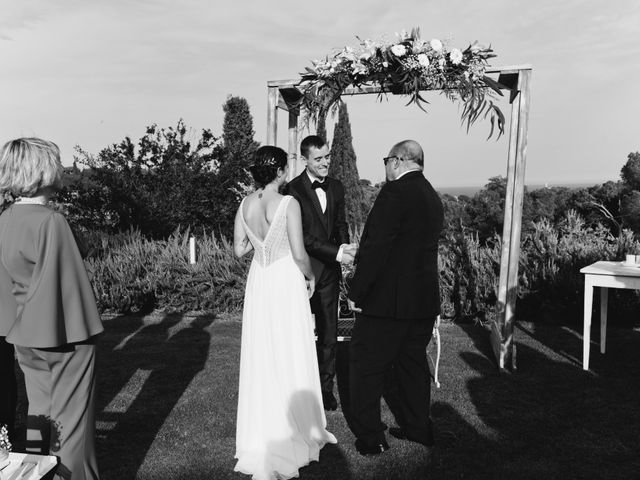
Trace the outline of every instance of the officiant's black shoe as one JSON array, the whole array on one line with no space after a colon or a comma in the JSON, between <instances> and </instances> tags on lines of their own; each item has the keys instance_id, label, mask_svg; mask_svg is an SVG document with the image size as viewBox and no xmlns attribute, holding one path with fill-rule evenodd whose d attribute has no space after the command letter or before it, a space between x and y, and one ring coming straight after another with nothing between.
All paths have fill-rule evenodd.
<instances>
[{"instance_id":1,"label":"officiant's black shoe","mask_svg":"<svg viewBox=\"0 0 640 480\"><path fill-rule=\"evenodd\" d=\"M376 455L380 454L389 449L389 446L386 441L383 440L382 442L370 445L365 443L359 439L356 439L355 446L358 452L362 455Z\"/></svg>"},{"instance_id":2,"label":"officiant's black shoe","mask_svg":"<svg viewBox=\"0 0 640 480\"><path fill-rule=\"evenodd\" d=\"M419 443L429 448L433 447L435 443L434 439L433 434L430 434L426 440L422 439L418 439L408 435L406 431L401 428L395 427L390 427L389 430L389 434L394 437L401 440L407 440Z\"/></svg>"},{"instance_id":3,"label":"officiant's black shoe","mask_svg":"<svg viewBox=\"0 0 640 480\"><path fill-rule=\"evenodd\" d=\"M337 401L332 392L324 392L323 390L322 395L324 409L330 411L334 411L336 410L338 405Z\"/></svg>"}]
</instances>

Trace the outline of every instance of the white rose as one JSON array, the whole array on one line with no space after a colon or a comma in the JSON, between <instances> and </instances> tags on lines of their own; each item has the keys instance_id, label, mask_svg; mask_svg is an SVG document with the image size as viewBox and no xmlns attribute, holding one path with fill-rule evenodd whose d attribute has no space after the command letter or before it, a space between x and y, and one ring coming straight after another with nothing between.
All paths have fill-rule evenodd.
<instances>
[{"instance_id":1,"label":"white rose","mask_svg":"<svg viewBox=\"0 0 640 480\"><path fill-rule=\"evenodd\" d=\"M441 41L437 39L433 39L430 41L430 45L433 50L437 52L438 52L443 49L443 45Z\"/></svg>"},{"instance_id":2,"label":"white rose","mask_svg":"<svg viewBox=\"0 0 640 480\"><path fill-rule=\"evenodd\" d=\"M356 74L360 74L364 75L367 74L367 67L361 63L358 62L353 64L353 73Z\"/></svg>"},{"instance_id":3,"label":"white rose","mask_svg":"<svg viewBox=\"0 0 640 480\"><path fill-rule=\"evenodd\" d=\"M417 56L417 59L421 66L426 67L428 67L430 62L428 57L426 54L422 53Z\"/></svg>"},{"instance_id":4,"label":"white rose","mask_svg":"<svg viewBox=\"0 0 640 480\"><path fill-rule=\"evenodd\" d=\"M450 53L450 57L452 64L456 65L460 63L461 62L463 57L462 53L459 49L455 48L453 48Z\"/></svg>"},{"instance_id":5,"label":"white rose","mask_svg":"<svg viewBox=\"0 0 640 480\"><path fill-rule=\"evenodd\" d=\"M388 63L387 61L383 61L382 64L383 67L386 68L390 65Z\"/></svg>"},{"instance_id":6,"label":"white rose","mask_svg":"<svg viewBox=\"0 0 640 480\"><path fill-rule=\"evenodd\" d=\"M395 56L400 57L404 56L406 53L406 47L401 44L397 44L391 47L391 51Z\"/></svg>"}]
</instances>

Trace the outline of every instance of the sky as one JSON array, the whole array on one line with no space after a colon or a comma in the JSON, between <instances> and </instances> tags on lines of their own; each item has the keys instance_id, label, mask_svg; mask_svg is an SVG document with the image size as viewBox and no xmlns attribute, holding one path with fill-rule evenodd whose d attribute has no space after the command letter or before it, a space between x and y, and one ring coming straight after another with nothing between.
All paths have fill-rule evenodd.
<instances>
[{"instance_id":1,"label":"sky","mask_svg":"<svg viewBox=\"0 0 640 480\"><path fill-rule=\"evenodd\" d=\"M266 142L267 81L294 78L316 59L346 45L357 45L357 37L377 39L419 26L423 39L447 39L453 47L464 48L475 40L494 49L493 66L529 64L533 65L526 184L594 184L617 179L629 153L640 150L640 94L637 86L640 75L640 3L635 0L531 0L365 1L326 0L319 2L241 0L237 2L193 0L20 0L0 0L0 142L21 136L40 136L60 145L65 166L72 164L75 145L93 154L127 136L139 140L148 125L175 126L181 117L196 137L204 127L221 136L224 112L222 106L229 95L245 97L250 105L257 142ZM468 133L459 121L459 106L430 91L428 114L392 95L380 103L373 94L347 98L359 175L376 183L385 177L381 159L397 141L412 138L421 143L425 151L425 174L436 187L483 185L493 176L506 175L507 137L486 140L490 124L479 122ZM280 114L278 145L286 148L286 113ZM507 102L500 102L506 115L509 111Z\"/></svg>"}]
</instances>

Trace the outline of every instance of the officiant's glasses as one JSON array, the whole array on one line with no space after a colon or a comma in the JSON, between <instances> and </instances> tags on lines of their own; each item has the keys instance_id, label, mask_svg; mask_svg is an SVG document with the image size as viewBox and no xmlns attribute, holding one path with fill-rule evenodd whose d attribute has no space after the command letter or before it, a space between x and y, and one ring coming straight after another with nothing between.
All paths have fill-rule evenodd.
<instances>
[{"instance_id":1,"label":"officiant's glasses","mask_svg":"<svg viewBox=\"0 0 640 480\"><path fill-rule=\"evenodd\" d=\"M391 155L393 156L384 157L383 160L384 165L386 166L388 162L392 159L397 159L401 161L403 160L402 158L396 155Z\"/></svg>"}]
</instances>

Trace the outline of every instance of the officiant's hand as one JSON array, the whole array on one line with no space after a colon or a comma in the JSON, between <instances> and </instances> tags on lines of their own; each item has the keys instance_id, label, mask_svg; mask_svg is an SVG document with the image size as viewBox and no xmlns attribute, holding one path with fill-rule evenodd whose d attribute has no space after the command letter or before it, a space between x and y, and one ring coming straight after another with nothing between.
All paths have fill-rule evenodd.
<instances>
[{"instance_id":1,"label":"officiant's hand","mask_svg":"<svg viewBox=\"0 0 640 480\"><path fill-rule=\"evenodd\" d=\"M355 302L350 299L347 299L347 302L350 309L355 312L360 313L362 312L362 309L357 307L356 308Z\"/></svg>"},{"instance_id":2,"label":"officiant's hand","mask_svg":"<svg viewBox=\"0 0 640 480\"><path fill-rule=\"evenodd\" d=\"M343 252L342 256L341 261L340 263L344 265L350 265L354 262L355 256L354 254L350 252L345 249Z\"/></svg>"},{"instance_id":3,"label":"officiant's hand","mask_svg":"<svg viewBox=\"0 0 640 480\"><path fill-rule=\"evenodd\" d=\"M354 244L346 244L342 246L342 253L341 264L349 265L353 263L357 252L357 246Z\"/></svg>"},{"instance_id":4,"label":"officiant's hand","mask_svg":"<svg viewBox=\"0 0 640 480\"><path fill-rule=\"evenodd\" d=\"M312 279L305 279L308 293L308 297L310 298L313 296L315 289L315 278L310 278Z\"/></svg>"}]
</instances>

